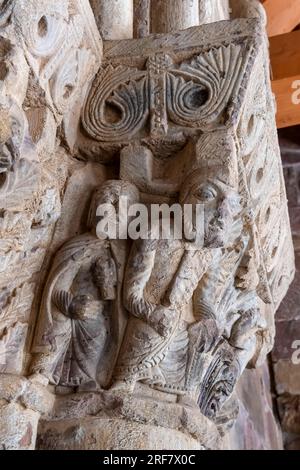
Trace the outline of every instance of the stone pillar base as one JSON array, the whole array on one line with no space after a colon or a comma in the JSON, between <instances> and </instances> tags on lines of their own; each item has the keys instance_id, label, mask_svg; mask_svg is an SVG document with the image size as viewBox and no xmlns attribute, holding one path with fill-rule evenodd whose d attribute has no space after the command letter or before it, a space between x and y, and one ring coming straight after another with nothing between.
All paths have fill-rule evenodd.
<instances>
[{"instance_id":1,"label":"stone pillar base","mask_svg":"<svg viewBox=\"0 0 300 470\"><path fill-rule=\"evenodd\" d=\"M145 449L158 450L195 450L220 449L222 440L215 424L202 415L198 408L189 408L173 401L165 402L159 401L159 393L147 397L136 395L129 396L121 393L103 392L101 393L81 393L57 397L55 406L50 416L41 420L38 431L37 449L44 450L141 450Z\"/></svg>"},{"instance_id":2,"label":"stone pillar base","mask_svg":"<svg viewBox=\"0 0 300 470\"><path fill-rule=\"evenodd\" d=\"M196 440L187 435L182 432L164 428L160 426L152 426L119 419L91 418L80 420L60 421L44 422L40 427L37 448L41 450L138 450L142 449L161 450L204 450L205 448Z\"/></svg>"},{"instance_id":3,"label":"stone pillar base","mask_svg":"<svg viewBox=\"0 0 300 470\"><path fill-rule=\"evenodd\" d=\"M0 449L5 450L34 450L35 448L38 424L41 414L46 413L53 408L55 397L43 386L34 383L24 378L3 373L0 377Z\"/></svg>"},{"instance_id":4,"label":"stone pillar base","mask_svg":"<svg viewBox=\"0 0 300 470\"><path fill-rule=\"evenodd\" d=\"M0 406L0 420L1 424L0 431L0 448L3 450L34 450L35 446L38 422L40 415L39 413L32 410L26 409L21 405L17 403L8 403L1 399Z\"/></svg>"}]
</instances>

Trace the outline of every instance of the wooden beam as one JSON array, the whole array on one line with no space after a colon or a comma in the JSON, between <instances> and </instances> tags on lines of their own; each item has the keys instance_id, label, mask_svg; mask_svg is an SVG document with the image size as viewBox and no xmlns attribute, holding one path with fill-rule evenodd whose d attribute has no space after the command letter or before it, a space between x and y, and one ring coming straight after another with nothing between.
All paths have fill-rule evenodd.
<instances>
[{"instance_id":1,"label":"wooden beam","mask_svg":"<svg viewBox=\"0 0 300 470\"><path fill-rule=\"evenodd\" d=\"M266 10L268 18L268 35L271 37L287 33L293 31L300 22L300 0L263 0L262 3Z\"/></svg>"},{"instance_id":2,"label":"wooden beam","mask_svg":"<svg viewBox=\"0 0 300 470\"><path fill-rule=\"evenodd\" d=\"M270 38L270 50L272 69L273 79L280 79L300 74L300 29L291 33L278 36Z\"/></svg>"},{"instance_id":3,"label":"wooden beam","mask_svg":"<svg viewBox=\"0 0 300 470\"><path fill-rule=\"evenodd\" d=\"M289 127L300 124L300 74L299 76L291 77L285 79L277 80L272 82L272 88L274 93L276 97L277 109L276 122L277 120L277 128L282 128ZM293 103L293 95L295 101ZM297 105L296 98L298 102Z\"/></svg>"},{"instance_id":4,"label":"wooden beam","mask_svg":"<svg viewBox=\"0 0 300 470\"><path fill-rule=\"evenodd\" d=\"M300 31L295 31L290 33L270 38L270 51L272 71L272 87L276 97L277 105L277 127L282 128L300 124L300 102L300 90L298 93L300 82Z\"/></svg>"}]
</instances>

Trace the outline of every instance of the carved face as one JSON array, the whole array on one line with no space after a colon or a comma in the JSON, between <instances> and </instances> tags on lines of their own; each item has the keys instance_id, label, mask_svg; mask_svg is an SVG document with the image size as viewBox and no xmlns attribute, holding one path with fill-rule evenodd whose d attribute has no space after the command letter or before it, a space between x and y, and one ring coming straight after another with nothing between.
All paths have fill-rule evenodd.
<instances>
[{"instance_id":1,"label":"carved face","mask_svg":"<svg viewBox=\"0 0 300 470\"><path fill-rule=\"evenodd\" d=\"M204 241L203 246L207 248L218 248L226 245L234 219L240 210L240 199L236 191L235 191L217 178L205 178L204 175L200 175L195 178L195 175L192 179L182 191L181 204L192 204L196 209L196 205L201 205L203 209L203 225L202 229L204 233Z\"/></svg>"},{"instance_id":2,"label":"carved face","mask_svg":"<svg viewBox=\"0 0 300 470\"><path fill-rule=\"evenodd\" d=\"M131 204L138 202L139 198L139 194L135 186L127 182L118 180L107 180L95 193L92 202L89 215L88 226L91 228L96 227L104 218L108 219L111 217L112 226L116 235L120 230L124 229L124 221L125 211L127 211ZM110 238L105 234L101 235L97 232L98 237L103 239ZM102 206L104 212L98 210ZM105 213L105 218L103 214L103 213Z\"/></svg>"}]
</instances>

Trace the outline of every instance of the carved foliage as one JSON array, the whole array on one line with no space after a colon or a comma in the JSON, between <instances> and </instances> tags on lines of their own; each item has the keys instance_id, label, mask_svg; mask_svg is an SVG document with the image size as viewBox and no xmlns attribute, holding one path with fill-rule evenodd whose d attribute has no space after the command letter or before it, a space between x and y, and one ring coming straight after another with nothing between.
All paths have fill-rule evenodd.
<instances>
[{"instance_id":1,"label":"carved foliage","mask_svg":"<svg viewBox=\"0 0 300 470\"><path fill-rule=\"evenodd\" d=\"M247 99L238 128L238 136L241 147L241 168L244 173L246 184L244 197L252 211L252 224L253 236L261 254L261 277L269 290L269 302L273 302L276 309L283 298L294 275L294 258L287 207L287 203L279 150L274 118L273 97L269 91L268 69L266 65L262 66L258 59L247 92ZM265 57L263 54L259 57L263 62Z\"/></svg>"},{"instance_id":2,"label":"carved foliage","mask_svg":"<svg viewBox=\"0 0 300 470\"><path fill-rule=\"evenodd\" d=\"M127 42L127 46L121 47L121 57L112 65L108 53L107 64L99 73L90 92L82 114L82 124L87 135L93 140L109 144L117 143L122 144L128 143L133 137L151 139L172 137L176 140L182 127L191 132L192 128L206 130L219 125L231 125L235 122L240 111L240 105L244 97L245 82L251 66L257 54L257 48L254 41L245 39L224 45L219 44L207 51L194 51L192 57L183 52L179 61L174 59L174 55L154 50L145 52L143 66L134 67L134 58L130 63L124 54L124 47L135 52L138 47L138 41Z\"/></svg>"},{"instance_id":3,"label":"carved foliage","mask_svg":"<svg viewBox=\"0 0 300 470\"><path fill-rule=\"evenodd\" d=\"M85 105L82 121L85 131L96 140L107 142L116 142L129 139L139 131L145 123L149 112L148 83L145 72L120 66L115 69L109 66L98 74Z\"/></svg>"},{"instance_id":4,"label":"carved foliage","mask_svg":"<svg viewBox=\"0 0 300 470\"><path fill-rule=\"evenodd\" d=\"M29 317L31 305L33 298L33 285L26 283L24 285L14 291L5 304L1 306L0 323L0 372L12 373L21 372L22 367L23 351L25 343L28 325L27 325Z\"/></svg>"},{"instance_id":5,"label":"carved foliage","mask_svg":"<svg viewBox=\"0 0 300 470\"><path fill-rule=\"evenodd\" d=\"M51 2L41 1L38 5L33 1L19 1L14 10L14 19L16 26L23 38L27 51L27 56L30 64L39 79L41 86L46 90L48 99L53 104L54 108L59 114L63 114L81 92L80 84L85 84L93 74L96 61L93 55L97 54L101 55L100 39L95 28L92 34L88 18L81 15L82 10L90 8L85 2L75 2L71 10L69 0L64 0L60 2ZM98 41L90 38L86 41L85 35L93 34L97 36ZM93 49L90 51L85 47L89 45ZM91 11L86 11L88 16ZM76 4L83 3L83 5Z\"/></svg>"}]
</instances>

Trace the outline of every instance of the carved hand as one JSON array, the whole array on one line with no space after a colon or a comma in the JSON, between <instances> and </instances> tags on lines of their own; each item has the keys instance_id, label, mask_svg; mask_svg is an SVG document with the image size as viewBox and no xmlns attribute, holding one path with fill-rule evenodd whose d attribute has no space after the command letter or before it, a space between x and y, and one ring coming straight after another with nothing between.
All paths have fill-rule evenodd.
<instances>
[{"instance_id":1,"label":"carved hand","mask_svg":"<svg viewBox=\"0 0 300 470\"><path fill-rule=\"evenodd\" d=\"M72 317L77 320L83 320L92 319L96 317L102 310L102 303L98 301L93 300L90 296L86 295L82 295L80 296L76 296L73 300L70 306L70 312Z\"/></svg>"},{"instance_id":2,"label":"carved hand","mask_svg":"<svg viewBox=\"0 0 300 470\"><path fill-rule=\"evenodd\" d=\"M94 300L91 296L87 295L81 295L74 297L69 292L63 291L55 291L53 294L52 299L58 310L66 316L72 318L76 320L84 320L94 318L100 313L102 312L103 307L101 302Z\"/></svg>"},{"instance_id":3,"label":"carved hand","mask_svg":"<svg viewBox=\"0 0 300 470\"><path fill-rule=\"evenodd\" d=\"M178 315L176 311L172 309L162 306L158 306L154 311L148 318L148 324L160 335L167 338L170 334L176 321L177 315Z\"/></svg>"}]
</instances>

